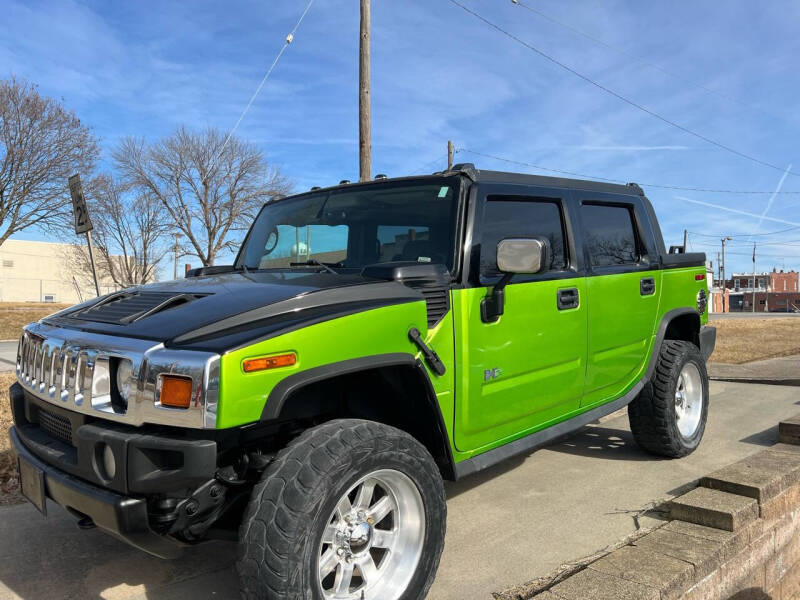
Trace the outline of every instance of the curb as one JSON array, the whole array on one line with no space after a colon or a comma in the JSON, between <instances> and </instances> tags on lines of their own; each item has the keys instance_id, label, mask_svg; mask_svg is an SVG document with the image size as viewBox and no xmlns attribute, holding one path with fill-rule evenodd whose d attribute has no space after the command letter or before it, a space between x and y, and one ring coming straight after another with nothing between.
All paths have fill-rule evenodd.
<instances>
[{"instance_id":1,"label":"curb","mask_svg":"<svg viewBox=\"0 0 800 600\"><path fill-rule=\"evenodd\" d=\"M735 377L715 376L709 375L709 380L738 383L757 384L770 385L791 386L800 387L800 378L777 378L755 377Z\"/></svg>"}]
</instances>

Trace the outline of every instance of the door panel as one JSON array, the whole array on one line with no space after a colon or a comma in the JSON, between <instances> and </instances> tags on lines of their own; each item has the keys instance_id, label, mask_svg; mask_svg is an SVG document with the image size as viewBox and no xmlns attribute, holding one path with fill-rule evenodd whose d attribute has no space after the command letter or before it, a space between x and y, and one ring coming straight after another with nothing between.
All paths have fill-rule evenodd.
<instances>
[{"instance_id":1,"label":"door panel","mask_svg":"<svg viewBox=\"0 0 800 600\"><path fill-rule=\"evenodd\" d=\"M587 312L582 300L585 296L585 279L579 278L511 284L506 289L505 314L495 323L482 323L480 315L480 303L489 288L477 288L454 291L454 313L456 317L456 345L458 356L457 364L462 365L459 375L455 432L456 447L462 451L474 450L528 430L539 428L569 412L578 409L583 388L587 329ZM561 310L557 308L558 289L577 288L580 300L579 307Z\"/></svg>"},{"instance_id":2,"label":"door panel","mask_svg":"<svg viewBox=\"0 0 800 600\"><path fill-rule=\"evenodd\" d=\"M639 379L648 359L658 311L661 286L661 271L655 268L657 258L650 247L647 222L640 213L640 207L636 201L612 196L600 199L594 196L580 198L581 240L583 244L587 266L588 346L586 378L582 408L612 400L623 394Z\"/></svg>"},{"instance_id":3,"label":"door panel","mask_svg":"<svg viewBox=\"0 0 800 600\"><path fill-rule=\"evenodd\" d=\"M588 358L583 406L589 406L618 396L637 379L645 363L654 331L654 325L658 309L661 272L656 270L591 276L587 278L586 283L589 312ZM655 285L655 293L642 294L641 279L652 279Z\"/></svg>"}]
</instances>

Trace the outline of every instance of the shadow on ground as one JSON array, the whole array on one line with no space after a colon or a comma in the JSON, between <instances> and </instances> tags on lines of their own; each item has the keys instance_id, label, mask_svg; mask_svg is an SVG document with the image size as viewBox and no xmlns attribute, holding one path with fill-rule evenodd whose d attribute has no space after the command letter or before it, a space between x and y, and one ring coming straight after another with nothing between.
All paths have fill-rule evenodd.
<instances>
[{"instance_id":1,"label":"shadow on ground","mask_svg":"<svg viewBox=\"0 0 800 600\"><path fill-rule=\"evenodd\" d=\"M212 542L187 548L181 558L169 561L151 557L97 530L78 531L74 518L50 502L48 519L43 518L30 504L0 509L0 599L21 598L27 600L61 599L66 600L171 600L180 598L205 599L238 599L238 582L235 571L236 546L228 542ZM24 527L19 526L20 521L26 522Z\"/></svg>"},{"instance_id":2,"label":"shadow on ground","mask_svg":"<svg viewBox=\"0 0 800 600\"><path fill-rule=\"evenodd\" d=\"M580 456L609 460L632 461L649 461L660 460L659 457L646 453L639 448L629 430L595 425L586 428L564 439L558 443L548 447L549 450Z\"/></svg>"}]
</instances>

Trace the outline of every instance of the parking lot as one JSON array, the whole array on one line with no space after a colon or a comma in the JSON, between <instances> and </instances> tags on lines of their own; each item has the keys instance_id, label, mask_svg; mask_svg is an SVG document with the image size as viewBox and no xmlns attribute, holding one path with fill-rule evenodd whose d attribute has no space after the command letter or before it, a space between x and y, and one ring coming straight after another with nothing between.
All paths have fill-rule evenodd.
<instances>
[{"instance_id":1,"label":"parking lot","mask_svg":"<svg viewBox=\"0 0 800 600\"><path fill-rule=\"evenodd\" d=\"M705 439L697 452L685 459L669 462L642 453L632 440L624 414L591 426L557 444L524 457L511 460L477 476L447 486L449 515L446 547L438 577L429 598L436 600L491 598L491 593L543 575L556 567L614 543L636 530L634 516L653 502L668 497L703 474L752 453L775 441L777 421L799 412L800 393L793 387L712 382L710 415ZM151 558L97 531L82 532L62 509L51 504L48 522L29 505L0 508L0 598L131 599L236 598L235 545L215 543L188 549L180 561L163 561ZM656 523L652 517L640 520L643 527Z\"/></svg>"}]
</instances>

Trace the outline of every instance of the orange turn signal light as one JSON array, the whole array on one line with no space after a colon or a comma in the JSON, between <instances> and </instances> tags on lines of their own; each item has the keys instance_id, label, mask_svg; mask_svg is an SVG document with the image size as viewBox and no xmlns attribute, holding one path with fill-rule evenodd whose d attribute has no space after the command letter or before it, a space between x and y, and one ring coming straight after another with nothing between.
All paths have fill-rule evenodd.
<instances>
[{"instance_id":1,"label":"orange turn signal light","mask_svg":"<svg viewBox=\"0 0 800 600\"><path fill-rule=\"evenodd\" d=\"M295 365L297 361L297 357L295 353L288 353L286 354L246 359L242 363L244 372L248 373Z\"/></svg>"},{"instance_id":2,"label":"orange turn signal light","mask_svg":"<svg viewBox=\"0 0 800 600\"><path fill-rule=\"evenodd\" d=\"M193 383L191 378L187 377L171 375L162 375L160 401L161 405L166 407L186 409L190 407L191 401Z\"/></svg>"}]
</instances>

